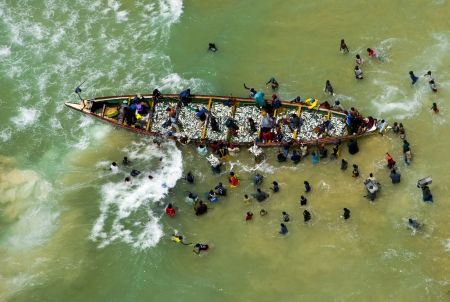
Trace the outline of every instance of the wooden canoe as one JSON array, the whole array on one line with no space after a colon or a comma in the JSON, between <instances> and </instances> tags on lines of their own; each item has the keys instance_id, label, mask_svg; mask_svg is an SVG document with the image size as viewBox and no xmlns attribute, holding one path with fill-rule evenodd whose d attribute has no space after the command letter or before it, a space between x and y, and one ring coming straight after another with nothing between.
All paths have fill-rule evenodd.
<instances>
[{"instance_id":1,"label":"wooden canoe","mask_svg":"<svg viewBox=\"0 0 450 302\"><path fill-rule=\"evenodd\" d=\"M274 121L279 125L279 132L283 138L280 142L275 138L271 140L262 140L259 131L255 133L250 133L247 118L253 118L258 128L265 112L256 107L255 101L250 98L241 98L221 96L193 95L188 106L180 106L176 109L177 123L178 127L167 126L168 116L168 107L176 108L180 101L179 95L173 94L166 94L159 97L157 101L153 100L152 95L145 94L141 96L146 100L142 104L147 114L139 122L128 124L125 119L120 119L121 106L132 107L134 95L100 97L88 100L84 99L77 103L66 102L65 105L84 114L123 129L150 136L160 136L175 139L183 137L192 142L209 144L213 142L226 143L232 143L236 145L249 146L255 144L266 147L282 145L288 139L294 144L316 145L321 144L327 144L354 139L378 133L375 127L360 134L349 135L345 126L346 116L345 112L319 107L309 109L310 104L298 103L292 103L288 101L281 101L281 107L272 112ZM230 116L240 128L234 136L230 134L224 123ZM294 129L288 125L291 114L295 114L303 119L303 124L298 128ZM317 134L317 129L323 121L325 117L331 120L331 130L321 134ZM208 109L206 121L202 122L196 118L196 108L203 108ZM216 119L220 131L213 131L211 125L211 115ZM270 101L265 101L270 105Z\"/></svg>"}]
</instances>

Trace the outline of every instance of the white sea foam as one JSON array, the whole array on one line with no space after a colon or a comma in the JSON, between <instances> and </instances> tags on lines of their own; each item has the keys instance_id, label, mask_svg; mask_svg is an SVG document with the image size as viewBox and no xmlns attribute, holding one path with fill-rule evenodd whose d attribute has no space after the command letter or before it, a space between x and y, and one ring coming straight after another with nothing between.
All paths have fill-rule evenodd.
<instances>
[{"instance_id":1,"label":"white sea foam","mask_svg":"<svg viewBox=\"0 0 450 302\"><path fill-rule=\"evenodd\" d=\"M116 20L119 24L120 23L124 22L128 20L128 12L126 11L117 11L116 14Z\"/></svg>"},{"instance_id":2,"label":"white sea foam","mask_svg":"<svg viewBox=\"0 0 450 302\"><path fill-rule=\"evenodd\" d=\"M83 135L77 135L79 138L77 142L71 145L73 147L82 150L87 148L94 142L102 141L109 133L112 128L106 125L99 124L92 126L88 127L84 127L80 126L79 128L74 129L74 131L81 132ZM91 122L83 120L82 124L90 125L93 121L88 118Z\"/></svg>"},{"instance_id":3,"label":"white sea foam","mask_svg":"<svg viewBox=\"0 0 450 302\"><path fill-rule=\"evenodd\" d=\"M273 166L269 164L267 160L265 160L260 163L250 166L243 164L238 160L237 162L231 161L229 162L230 166L230 171L234 169L235 166L239 167L240 170L246 172L254 172L259 171L264 173L265 174L271 174L275 173L276 168Z\"/></svg>"},{"instance_id":4,"label":"white sea foam","mask_svg":"<svg viewBox=\"0 0 450 302\"><path fill-rule=\"evenodd\" d=\"M100 215L93 226L90 238L98 243L99 248L105 247L114 241L120 241L130 244L135 248L144 249L155 246L163 235L162 227L159 222L159 217L148 207L165 197L169 189L175 186L176 182L182 175L182 160L181 151L177 149L174 144L167 144L162 147L167 149L160 149L146 140L133 144L128 148L124 150L128 155L129 159L143 167L147 166L157 158L162 158L161 164L156 170L151 172L153 179L148 179L148 171L142 171L141 175L132 179L132 185L127 184L122 181L116 182L110 182L102 186L101 191L102 199L100 207ZM145 217L137 218L138 213L146 213ZM136 219L139 219L141 223L136 227ZM106 221L112 220L112 225L107 225Z\"/></svg>"},{"instance_id":5,"label":"white sea foam","mask_svg":"<svg viewBox=\"0 0 450 302\"><path fill-rule=\"evenodd\" d=\"M11 138L12 132L11 128L5 128L0 131L0 140L3 142L9 141Z\"/></svg>"},{"instance_id":6,"label":"white sea foam","mask_svg":"<svg viewBox=\"0 0 450 302\"><path fill-rule=\"evenodd\" d=\"M10 57L9 56L11 55L11 48L8 46L0 46L0 58Z\"/></svg>"},{"instance_id":7,"label":"white sea foam","mask_svg":"<svg viewBox=\"0 0 450 302\"><path fill-rule=\"evenodd\" d=\"M372 101L372 105L377 109L377 117L381 117L387 113L395 113L396 118L400 118L401 119L412 116L418 112L418 110L422 105L422 98L428 87L419 86L412 92L413 94L403 91L400 87L389 84L387 81L381 80L373 80L373 84L379 87L381 91Z\"/></svg>"},{"instance_id":8,"label":"white sea foam","mask_svg":"<svg viewBox=\"0 0 450 302\"><path fill-rule=\"evenodd\" d=\"M50 128L51 128L55 130L62 130L63 128L60 122L57 117L51 117L49 121Z\"/></svg>"},{"instance_id":9,"label":"white sea foam","mask_svg":"<svg viewBox=\"0 0 450 302\"><path fill-rule=\"evenodd\" d=\"M28 127L37 122L38 119L41 113L39 110L32 108L19 107L18 110L18 115L12 118L11 117L11 122L15 125L17 129L22 130Z\"/></svg>"},{"instance_id":10,"label":"white sea foam","mask_svg":"<svg viewBox=\"0 0 450 302\"><path fill-rule=\"evenodd\" d=\"M160 0L159 2L160 10L159 14L162 19L164 20L164 24L168 26L178 21L183 11L183 4L182 0Z\"/></svg>"},{"instance_id":11,"label":"white sea foam","mask_svg":"<svg viewBox=\"0 0 450 302\"><path fill-rule=\"evenodd\" d=\"M65 34L65 29L63 27L59 27L55 30L57 31L51 36L50 40L53 47L57 46L60 42L64 36Z\"/></svg>"},{"instance_id":12,"label":"white sea foam","mask_svg":"<svg viewBox=\"0 0 450 302\"><path fill-rule=\"evenodd\" d=\"M108 0L108 6L115 11L118 11L120 7L120 3L118 1L114 0Z\"/></svg>"},{"instance_id":13,"label":"white sea foam","mask_svg":"<svg viewBox=\"0 0 450 302\"><path fill-rule=\"evenodd\" d=\"M450 238L448 239L444 242L444 244L446 251L449 251L450 253Z\"/></svg>"},{"instance_id":14,"label":"white sea foam","mask_svg":"<svg viewBox=\"0 0 450 302\"><path fill-rule=\"evenodd\" d=\"M203 80L194 78L186 79L182 78L179 74L175 73L171 73L164 77L160 80L160 84L157 86L159 87L163 90L169 90L176 91L185 89L189 87L193 91L202 89L200 88L206 86L206 84Z\"/></svg>"}]
</instances>

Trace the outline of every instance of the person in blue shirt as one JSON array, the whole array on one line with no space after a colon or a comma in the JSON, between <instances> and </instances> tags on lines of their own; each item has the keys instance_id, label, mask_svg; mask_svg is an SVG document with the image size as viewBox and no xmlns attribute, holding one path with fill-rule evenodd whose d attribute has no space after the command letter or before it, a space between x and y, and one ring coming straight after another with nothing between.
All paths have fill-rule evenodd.
<instances>
[{"instance_id":1,"label":"person in blue shirt","mask_svg":"<svg viewBox=\"0 0 450 302\"><path fill-rule=\"evenodd\" d=\"M426 184L425 186L421 187L423 196L423 201L426 202L433 202L433 197L429 188Z\"/></svg>"},{"instance_id":2,"label":"person in blue shirt","mask_svg":"<svg viewBox=\"0 0 450 302\"><path fill-rule=\"evenodd\" d=\"M208 200L213 203L217 202L218 200L218 198L215 192L211 190L210 190L207 196Z\"/></svg>"},{"instance_id":3,"label":"person in blue shirt","mask_svg":"<svg viewBox=\"0 0 450 302\"><path fill-rule=\"evenodd\" d=\"M307 193L311 191L311 187L308 181L304 181L305 191L306 193L307 191Z\"/></svg>"},{"instance_id":4,"label":"person in blue shirt","mask_svg":"<svg viewBox=\"0 0 450 302\"><path fill-rule=\"evenodd\" d=\"M288 230L285 224L281 223L280 225L280 229L279 233L283 235L287 234L288 232Z\"/></svg>"},{"instance_id":5,"label":"person in blue shirt","mask_svg":"<svg viewBox=\"0 0 450 302\"><path fill-rule=\"evenodd\" d=\"M186 176L185 178L188 183L193 184L194 182L194 177L191 172L192 171L189 171Z\"/></svg>"},{"instance_id":6,"label":"person in blue shirt","mask_svg":"<svg viewBox=\"0 0 450 302\"><path fill-rule=\"evenodd\" d=\"M314 165L319 163L319 159L318 155L314 152L311 153L312 159L312 164L314 164Z\"/></svg>"},{"instance_id":7,"label":"person in blue shirt","mask_svg":"<svg viewBox=\"0 0 450 302\"><path fill-rule=\"evenodd\" d=\"M277 182L275 181L273 181L273 187L271 188L274 193L275 193L279 192L280 188L279 190L279 186Z\"/></svg>"},{"instance_id":8,"label":"person in blue shirt","mask_svg":"<svg viewBox=\"0 0 450 302\"><path fill-rule=\"evenodd\" d=\"M190 98L191 98L191 94L190 89L187 89L183 91L179 94L180 99L185 106L191 101Z\"/></svg>"},{"instance_id":9,"label":"person in blue shirt","mask_svg":"<svg viewBox=\"0 0 450 302\"><path fill-rule=\"evenodd\" d=\"M390 177L392 181L393 185L394 184L400 183L401 178L401 174L397 172L395 168L393 168L390 173Z\"/></svg>"},{"instance_id":10,"label":"person in blue shirt","mask_svg":"<svg viewBox=\"0 0 450 302\"><path fill-rule=\"evenodd\" d=\"M412 82L412 86L413 85L417 82L419 78L415 75L413 71L409 71L409 75Z\"/></svg>"},{"instance_id":11,"label":"person in blue shirt","mask_svg":"<svg viewBox=\"0 0 450 302\"><path fill-rule=\"evenodd\" d=\"M208 110L204 107L200 108L202 109L196 109L196 117L201 121L205 121L207 117L206 115L208 112Z\"/></svg>"},{"instance_id":12,"label":"person in blue shirt","mask_svg":"<svg viewBox=\"0 0 450 302\"><path fill-rule=\"evenodd\" d=\"M411 229L416 230L420 227L420 225L417 221L416 219L409 218L408 221L408 225Z\"/></svg>"},{"instance_id":13,"label":"person in blue shirt","mask_svg":"<svg viewBox=\"0 0 450 302\"><path fill-rule=\"evenodd\" d=\"M253 176L253 181L254 185L258 186L261 185L262 181L263 183L263 179L264 177L260 174L258 173Z\"/></svg>"},{"instance_id":14,"label":"person in blue shirt","mask_svg":"<svg viewBox=\"0 0 450 302\"><path fill-rule=\"evenodd\" d=\"M300 162L301 158L301 157L297 150L293 150L291 157L291 160L295 163L293 164L298 164Z\"/></svg>"}]
</instances>

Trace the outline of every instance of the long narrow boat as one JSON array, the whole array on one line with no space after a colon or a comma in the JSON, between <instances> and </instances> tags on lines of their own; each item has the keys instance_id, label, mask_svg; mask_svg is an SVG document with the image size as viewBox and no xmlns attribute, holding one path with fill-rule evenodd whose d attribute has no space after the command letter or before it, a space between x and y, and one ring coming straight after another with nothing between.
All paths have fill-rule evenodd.
<instances>
[{"instance_id":1,"label":"long narrow boat","mask_svg":"<svg viewBox=\"0 0 450 302\"><path fill-rule=\"evenodd\" d=\"M123 129L150 136L163 136L175 138L183 138L192 142L202 142L207 144L214 142L226 142L241 145L278 146L289 140L295 144L304 144L309 145L326 144L358 138L376 133L376 126L357 135L349 135L346 123L346 114L341 111L322 108L317 104L309 105L302 103L281 102L281 107L272 112L271 117L277 128L277 135L275 135L275 127L270 131L273 132L272 139L264 139L260 132L260 125L267 113L256 106L255 100L248 98L233 98L221 96L194 95L189 98L189 104L181 106L180 96L173 94L166 94L159 97L155 100L151 95L143 94L136 103L136 95L101 97L88 100L84 99L77 103L66 102L65 105L89 116ZM240 128L231 135L227 123L229 118ZM294 116L301 118L301 125L293 128L289 121ZM204 110L207 118L202 121L198 118L198 111ZM254 121L258 130L252 132L248 118ZM131 121L124 115L124 111L131 111L134 117ZM330 123L326 131L318 131L328 119ZM176 123L171 123L169 113L176 117ZM134 114L142 109L142 114ZM216 121L213 126L212 119Z\"/></svg>"}]
</instances>

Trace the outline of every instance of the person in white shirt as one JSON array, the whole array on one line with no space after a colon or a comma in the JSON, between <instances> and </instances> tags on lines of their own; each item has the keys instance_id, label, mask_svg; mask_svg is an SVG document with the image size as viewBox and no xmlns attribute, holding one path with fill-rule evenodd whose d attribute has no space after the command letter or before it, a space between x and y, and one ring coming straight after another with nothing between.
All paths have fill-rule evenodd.
<instances>
[{"instance_id":1,"label":"person in white shirt","mask_svg":"<svg viewBox=\"0 0 450 302\"><path fill-rule=\"evenodd\" d=\"M112 162L111 167L110 165L110 169L113 173L117 173L119 170L119 168L116 162Z\"/></svg>"}]
</instances>

